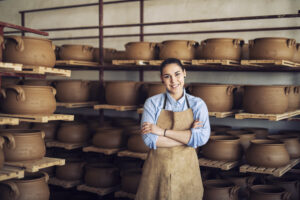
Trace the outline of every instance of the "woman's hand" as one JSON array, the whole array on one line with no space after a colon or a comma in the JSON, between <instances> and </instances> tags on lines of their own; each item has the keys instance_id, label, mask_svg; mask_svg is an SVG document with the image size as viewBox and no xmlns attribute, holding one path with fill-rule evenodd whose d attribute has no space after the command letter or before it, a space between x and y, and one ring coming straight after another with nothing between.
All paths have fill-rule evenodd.
<instances>
[{"instance_id":1,"label":"woman's hand","mask_svg":"<svg viewBox=\"0 0 300 200\"><path fill-rule=\"evenodd\" d=\"M191 128L198 128L203 127L203 122L201 121L195 120L193 123Z\"/></svg>"},{"instance_id":2,"label":"woman's hand","mask_svg":"<svg viewBox=\"0 0 300 200\"><path fill-rule=\"evenodd\" d=\"M164 135L164 129L163 129L156 125L148 122L144 122L142 126L141 133L143 134L152 133L160 136Z\"/></svg>"}]
</instances>

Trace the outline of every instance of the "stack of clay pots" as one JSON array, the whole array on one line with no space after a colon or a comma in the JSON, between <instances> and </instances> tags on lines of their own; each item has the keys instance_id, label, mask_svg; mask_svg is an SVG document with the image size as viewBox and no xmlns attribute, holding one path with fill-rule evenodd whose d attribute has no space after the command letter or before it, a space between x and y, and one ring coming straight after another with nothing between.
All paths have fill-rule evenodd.
<instances>
[{"instance_id":1,"label":"stack of clay pots","mask_svg":"<svg viewBox=\"0 0 300 200\"><path fill-rule=\"evenodd\" d=\"M67 44L61 46L58 51L59 58L62 60L69 60L86 61L93 61L93 55L94 49L92 46L86 45L73 45Z\"/></svg>"},{"instance_id":2,"label":"stack of clay pots","mask_svg":"<svg viewBox=\"0 0 300 200\"><path fill-rule=\"evenodd\" d=\"M214 179L210 180L207 180L203 182L204 190L203 200L214 200L218 199L229 200L237 200L238 198L238 191L240 187L236 185L232 182L227 180L219 179Z\"/></svg>"},{"instance_id":3,"label":"stack of clay pots","mask_svg":"<svg viewBox=\"0 0 300 200\"><path fill-rule=\"evenodd\" d=\"M90 133L87 124L82 122L75 121L73 122L63 122L61 123L56 135L56 140L65 143L80 144L84 144L88 142L90 139Z\"/></svg>"},{"instance_id":4,"label":"stack of clay pots","mask_svg":"<svg viewBox=\"0 0 300 200\"><path fill-rule=\"evenodd\" d=\"M81 181L83 177L84 171L84 167L86 163L81 159L67 158L66 157L66 161L65 165L61 166L57 166L55 172L55 177L61 180L70 181Z\"/></svg>"}]
</instances>

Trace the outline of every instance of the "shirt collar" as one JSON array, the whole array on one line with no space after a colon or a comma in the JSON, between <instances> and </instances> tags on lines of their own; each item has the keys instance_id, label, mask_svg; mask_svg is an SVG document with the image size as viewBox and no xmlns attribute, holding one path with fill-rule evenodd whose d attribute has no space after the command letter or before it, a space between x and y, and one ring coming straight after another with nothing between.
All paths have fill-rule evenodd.
<instances>
[{"instance_id":1,"label":"shirt collar","mask_svg":"<svg viewBox=\"0 0 300 200\"><path fill-rule=\"evenodd\" d=\"M170 105L173 105L177 103L181 104L181 106L184 102L185 104L185 98L186 92L184 88L183 90L183 96L177 101L172 97L168 91L166 92L168 101L172 104Z\"/></svg>"}]
</instances>

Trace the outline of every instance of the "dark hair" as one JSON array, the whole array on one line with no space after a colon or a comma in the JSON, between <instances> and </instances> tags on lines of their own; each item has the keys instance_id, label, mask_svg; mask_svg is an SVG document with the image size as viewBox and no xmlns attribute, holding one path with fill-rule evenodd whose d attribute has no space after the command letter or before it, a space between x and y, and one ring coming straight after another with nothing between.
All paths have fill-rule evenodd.
<instances>
[{"instance_id":1,"label":"dark hair","mask_svg":"<svg viewBox=\"0 0 300 200\"><path fill-rule=\"evenodd\" d=\"M172 64L176 64L181 67L181 68L184 72L185 69L180 60L175 58L169 58L165 60L161 63L160 68L160 73L162 74L163 69L167 66L165 65Z\"/></svg>"}]
</instances>

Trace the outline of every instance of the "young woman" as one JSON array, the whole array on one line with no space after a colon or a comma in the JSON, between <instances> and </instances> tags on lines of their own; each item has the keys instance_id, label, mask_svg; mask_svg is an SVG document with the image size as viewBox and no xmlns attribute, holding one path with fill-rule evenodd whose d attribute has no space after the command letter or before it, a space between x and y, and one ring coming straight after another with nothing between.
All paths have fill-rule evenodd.
<instances>
[{"instance_id":1,"label":"young woman","mask_svg":"<svg viewBox=\"0 0 300 200\"><path fill-rule=\"evenodd\" d=\"M195 148L203 145L208 141L210 134L210 128L208 112L205 102L199 98L185 93L184 85L186 72L183 66L179 60L170 57L161 64L161 80L167 89L166 93L159 94L147 99L144 105L144 110L142 118L142 126L141 131L145 144L151 148L149 152L143 168L143 172L142 176L136 197L137 200L184 200L201 200L203 195L203 189L198 160Z\"/></svg>"}]
</instances>

